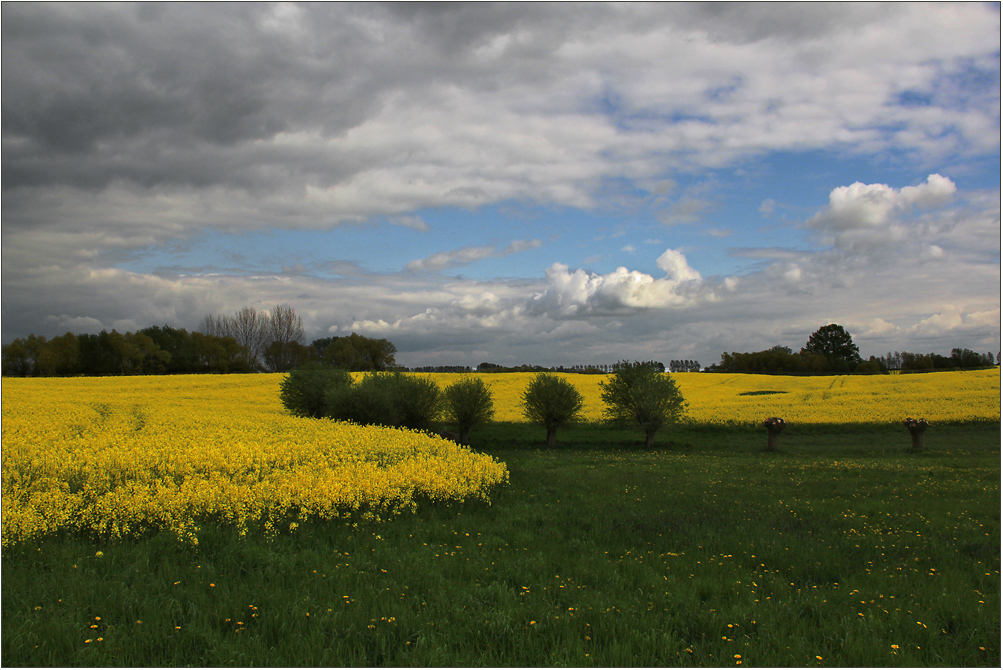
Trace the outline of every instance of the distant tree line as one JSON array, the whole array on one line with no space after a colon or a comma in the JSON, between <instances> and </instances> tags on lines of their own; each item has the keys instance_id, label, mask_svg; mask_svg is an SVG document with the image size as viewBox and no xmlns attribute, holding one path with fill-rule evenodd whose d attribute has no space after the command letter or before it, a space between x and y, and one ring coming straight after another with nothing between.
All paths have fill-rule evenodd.
<instances>
[{"instance_id":1,"label":"distant tree line","mask_svg":"<svg viewBox=\"0 0 1003 670\"><path fill-rule=\"evenodd\" d=\"M380 371L396 369L396 348L388 340L367 338L354 333L348 336L321 338L306 346L301 318L287 305L277 305L269 312L260 312L251 307L243 307L232 315L205 315L197 332L169 326L154 326L123 334L116 331L77 335L70 332L50 339L32 334L2 347L2 375L7 376L74 376L180 374L218 373L285 372L312 361L351 371Z\"/></svg>"},{"instance_id":2,"label":"distant tree line","mask_svg":"<svg viewBox=\"0 0 1003 670\"><path fill-rule=\"evenodd\" d=\"M991 353L983 355L967 349L954 348L950 357L933 354L891 353L883 357L871 357L865 361L860 357L858 347L854 344L850 335L838 324L828 324L812 334L806 344L798 353L788 347L779 345L763 351L742 353L722 353L721 363L708 367L709 372L806 375L847 374L888 374L889 370L899 370L903 372L917 372L938 370L983 368L993 366L994 359ZM994 363L999 365L999 354Z\"/></svg>"},{"instance_id":3,"label":"distant tree line","mask_svg":"<svg viewBox=\"0 0 1003 670\"><path fill-rule=\"evenodd\" d=\"M120 333L116 331L77 335L70 332L50 339L32 334L2 347L2 375L7 376L75 376L223 373L251 372L242 349L233 337L220 337L163 326L154 326L135 332Z\"/></svg>"},{"instance_id":4,"label":"distant tree line","mask_svg":"<svg viewBox=\"0 0 1003 670\"><path fill-rule=\"evenodd\" d=\"M694 360L671 360L669 366L669 372L699 372L702 370L699 362Z\"/></svg>"},{"instance_id":5,"label":"distant tree line","mask_svg":"<svg viewBox=\"0 0 1003 670\"><path fill-rule=\"evenodd\" d=\"M494 373L507 372L549 372L591 374L612 374L620 364L579 364L568 366L560 366L548 367L536 365L504 366L487 362L482 362L475 368L479 372L490 372ZM655 361L646 361L638 363L652 368L661 373L666 369L663 363Z\"/></svg>"},{"instance_id":6,"label":"distant tree line","mask_svg":"<svg viewBox=\"0 0 1003 670\"><path fill-rule=\"evenodd\" d=\"M32 334L2 347L2 375L7 376L73 376L275 372L286 372L310 362L350 371L404 371L395 361L396 348L389 340L363 337L354 332L347 336L319 338L306 346L301 317L289 305L277 305L265 313L246 306L231 315L206 314L196 332L169 326L154 326L123 334L116 331L77 335L70 332L50 339ZM723 353L719 364L709 366L706 371L771 374L887 374L890 369L910 372L991 367L1000 363L1000 353L995 357L960 348L953 349L950 356L896 352L863 361L849 334L840 325L830 324L817 330L799 352L779 345L763 351L747 353ZM479 372L555 372L589 374L613 374L621 364L581 364L551 367L533 365L505 366L484 361L475 368ZM471 367L441 365L411 368L411 372L470 373ZM698 361L671 360L668 372L694 372L702 370ZM661 373L667 370L661 362L647 361L639 363Z\"/></svg>"},{"instance_id":7,"label":"distant tree line","mask_svg":"<svg viewBox=\"0 0 1003 670\"><path fill-rule=\"evenodd\" d=\"M876 358L890 370L899 370L903 372L918 372L939 370L985 368L1000 364L1000 352L994 357L991 353L981 354L965 348L953 348L949 357L944 356L933 353L921 354L906 352L890 352L885 356Z\"/></svg>"}]
</instances>

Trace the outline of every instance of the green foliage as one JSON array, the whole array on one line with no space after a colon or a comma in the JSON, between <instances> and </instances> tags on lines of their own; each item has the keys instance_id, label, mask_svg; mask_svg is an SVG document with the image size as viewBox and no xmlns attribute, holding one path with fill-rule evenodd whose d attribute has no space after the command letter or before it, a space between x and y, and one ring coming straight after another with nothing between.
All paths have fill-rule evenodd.
<instances>
[{"instance_id":1,"label":"green foliage","mask_svg":"<svg viewBox=\"0 0 1003 670\"><path fill-rule=\"evenodd\" d=\"M398 423L395 425L416 430L431 430L442 411L442 393L436 382L429 378L396 372L382 375L393 379L392 394Z\"/></svg>"},{"instance_id":2,"label":"green foliage","mask_svg":"<svg viewBox=\"0 0 1003 670\"><path fill-rule=\"evenodd\" d=\"M556 432L558 428L579 420L584 403L581 393L567 380L548 373L539 373L531 380L523 394L522 401L524 415L532 423L543 426L547 432L547 446L556 446Z\"/></svg>"},{"instance_id":3,"label":"green foliage","mask_svg":"<svg viewBox=\"0 0 1003 670\"><path fill-rule=\"evenodd\" d=\"M283 378L280 387L280 398L284 407L295 416L321 418L325 413L325 396L332 389L348 387L352 384L351 376L346 371L314 363L302 366L291 371Z\"/></svg>"},{"instance_id":4,"label":"green foliage","mask_svg":"<svg viewBox=\"0 0 1003 670\"><path fill-rule=\"evenodd\" d=\"M468 443L470 430L477 425L491 420L494 414L494 407L492 395L483 380L479 378L465 378L447 386L443 393L445 418L450 423L457 426L460 442L464 444Z\"/></svg>"},{"instance_id":5,"label":"green foliage","mask_svg":"<svg viewBox=\"0 0 1003 670\"><path fill-rule=\"evenodd\" d=\"M820 328L810 336L802 352L823 356L828 360L832 371L839 372L850 371L861 362L858 346L854 344L851 336L843 327L837 324L829 324Z\"/></svg>"},{"instance_id":6,"label":"green foliage","mask_svg":"<svg viewBox=\"0 0 1003 670\"><path fill-rule=\"evenodd\" d=\"M347 336L316 339L311 345L316 353L329 365L343 368L350 371L387 371L396 367L396 348L389 340L363 337L354 332Z\"/></svg>"},{"instance_id":7,"label":"green foliage","mask_svg":"<svg viewBox=\"0 0 1003 670\"><path fill-rule=\"evenodd\" d=\"M953 348L950 357L953 366L960 368L982 368L994 366L994 358L990 352L984 355L965 348Z\"/></svg>"},{"instance_id":8,"label":"green foliage","mask_svg":"<svg viewBox=\"0 0 1003 670\"><path fill-rule=\"evenodd\" d=\"M325 415L335 420L348 421L362 425L378 425L409 428L416 430L430 430L441 412L441 391L433 380L397 372L389 373L372 372L351 386L343 386L329 390L325 398Z\"/></svg>"},{"instance_id":9,"label":"green foliage","mask_svg":"<svg viewBox=\"0 0 1003 670\"><path fill-rule=\"evenodd\" d=\"M329 389L325 395L324 416L337 421L346 421L362 425L373 425L396 426L397 420L392 398L389 388L377 379L369 376L350 386L342 386Z\"/></svg>"},{"instance_id":10,"label":"green foliage","mask_svg":"<svg viewBox=\"0 0 1003 670\"><path fill-rule=\"evenodd\" d=\"M879 360L872 355L869 360L861 363L853 370L857 374L889 374L887 367Z\"/></svg>"},{"instance_id":11,"label":"green foliage","mask_svg":"<svg viewBox=\"0 0 1003 670\"><path fill-rule=\"evenodd\" d=\"M617 425L638 425L645 431L645 446L652 447L656 433L663 425L677 422L683 417L687 404L670 375L657 372L655 367L648 363L622 361L615 366L613 375L607 380L600 382L601 398L606 405L603 418L608 422Z\"/></svg>"},{"instance_id":12,"label":"green foliage","mask_svg":"<svg viewBox=\"0 0 1003 670\"><path fill-rule=\"evenodd\" d=\"M313 349L296 341L283 342L275 340L264 349L264 361L267 369L277 372L284 372L306 364L310 361Z\"/></svg>"}]
</instances>

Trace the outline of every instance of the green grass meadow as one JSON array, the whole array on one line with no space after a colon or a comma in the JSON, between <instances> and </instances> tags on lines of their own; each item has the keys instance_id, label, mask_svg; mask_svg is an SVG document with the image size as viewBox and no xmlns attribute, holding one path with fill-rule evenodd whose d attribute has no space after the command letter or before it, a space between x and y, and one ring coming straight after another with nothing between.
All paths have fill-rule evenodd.
<instances>
[{"instance_id":1,"label":"green grass meadow","mask_svg":"<svg viewBox=\"0 0 1003 670\"><path fill-rule=\"evenodd\" d=\"M909 453L910 437L903 426L792 426L782 435L780 453L765 453L766 431L761 428L691 426L662 431L652 451L641 449L643 434L587 426L558 430L558 448L545 451L543 429L517 424L495 424L473 432L473 447L506 461L511 483L492 494L492 503L426 504L418 512L377 525L306 524L272 539L238 536L228 528L204 527L196 549L162 535L116 542L68 536L3 550L2 566L2 665L7 666L888 666L1000 666L1000 424L974 423L931 427L923 453Z\"/></svg>"}]
</instances>

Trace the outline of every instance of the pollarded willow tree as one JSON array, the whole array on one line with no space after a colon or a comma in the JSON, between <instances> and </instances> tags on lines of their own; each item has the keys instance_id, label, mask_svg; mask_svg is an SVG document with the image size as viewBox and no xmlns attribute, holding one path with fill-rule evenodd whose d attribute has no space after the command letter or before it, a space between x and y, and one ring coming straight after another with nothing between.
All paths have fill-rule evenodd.
<instances>
[{"instance_id":1,"label":"pollarded willow tree","mask_svg":"<svg viewBox=\"0 0 1003 670\"><path fill-rule=\"evenodd\" d=\"M684 417L687 404L673 379L667 374L659 372L649 363L623 361L615 365L613 373L608 380L600 382L601 398L606 405L603 416L606 421L615 425L638 425L645 431L645 446L649 448L653 445L655 434L664 425L678 422Z\"/></svg>"},{"instance_id":2,"label":"pollarded willow tree","mask_svg":"<svg viewBox=\"0 0 1003 670\"><path fill-rule=\"evenodd\" d=\"M569 382L565 379L549 373L538 373L530 382L522 396L523 413L531 422L543 426L547 432L547 447L556 446L556 433L558 428L580 420L584 399L580 392Z\"/></svg>"},{"instance_id":3,"label":"pollarded willow tree","mask_svg":"<svg viewBox=\"0 0 1003 670\"><path fill-rule=\"evenodd\" d=\"M447 420L457 427L458 434L457 438L460 444L468 444L470 432L473 427L491 420L494 415L494 402L489 389L481 378L468 377L460 380L446 387L443 393L444 403L444 413Z\"/></svg>"}]
</instances>

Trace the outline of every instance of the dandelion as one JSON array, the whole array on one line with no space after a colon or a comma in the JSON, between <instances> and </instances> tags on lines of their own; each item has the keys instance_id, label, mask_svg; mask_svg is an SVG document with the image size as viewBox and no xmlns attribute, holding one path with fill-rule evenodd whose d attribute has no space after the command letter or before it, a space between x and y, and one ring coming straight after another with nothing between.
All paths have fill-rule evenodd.
<instances>
[{"instance_id":1,"label":"dandelion","mask_svg":"<svg viewBox=\"0 0 1003 670\"><path fill-rule=\"evenodd\" d=\"M100 558L104 555L102 551L98 551L95 553L95 557Z\"/></svg>"}]
</instances>

